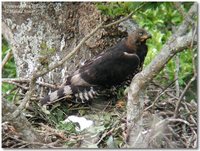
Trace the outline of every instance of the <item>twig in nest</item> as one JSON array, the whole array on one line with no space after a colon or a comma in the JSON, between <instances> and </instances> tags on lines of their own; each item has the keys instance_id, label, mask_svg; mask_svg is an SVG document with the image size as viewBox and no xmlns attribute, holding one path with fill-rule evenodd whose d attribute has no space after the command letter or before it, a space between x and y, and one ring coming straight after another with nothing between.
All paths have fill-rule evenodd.
<instances>
[{"instance_id":1,"label":"twig in nest","mask_svg":"<svg viewBox=\"0 0 200 151\"><path fill-rule=\"evenodd\" d=\"M178 118L170 118L166 120L169 122L181 122L189 126L191 126L191 124L185 120Z\"/></svg>"},{"instance_id":2,"label":"twig in nest","mask_svg":"<svg viewBox=\"0 0 200 151\"><path fill-rule=\"evenodd\" d=\"M158 100L166 91L177 79L176 79L173 81L165 88L163 89L162 87L162 92L158 95L151 105L144 109L144 111L146 111L153 107Z\"/></svg>"}]
</instances>

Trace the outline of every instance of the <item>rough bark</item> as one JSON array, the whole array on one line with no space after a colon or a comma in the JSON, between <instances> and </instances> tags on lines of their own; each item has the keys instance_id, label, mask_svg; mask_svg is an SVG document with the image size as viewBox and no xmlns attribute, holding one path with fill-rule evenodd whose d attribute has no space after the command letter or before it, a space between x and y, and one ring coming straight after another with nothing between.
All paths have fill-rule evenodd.
<instances>
[{"instance_id":1,"label":"rough bark","mask_svg":"<svg viewBox=\"0 0 200 151\"><path fill-rule=\"evenodd\" d=\"M8 124L12 126L15 129L11 132L14 138L14 135L16 138L19 137L23 140L31 143L34 142L40 142L42 141L41 136L37 133L35 131L28 120L26 118L23 114L24 113L18 114L20 115L14 118L11 117L11 113L15 111L17 107L12 103L8 102L7 100L3 99L2 102L2 114L3 118L2 120L3 124L2 131L2 135L5 136L4 138L3 136L4 140L7 134L8 137L10 132L6 125ZM36 145L33 145L33 147L36 147Z\"/></svg>"},{"instance_id":2,"label":"rough bark","mask_svg":"<svg viewBox=\"0 0 200 151\"><path fill-rule=\"evenodd\" d=\"M143 109L144 105L143 97L144 89L145 85L153 79L163 68L166 63L177 53L182 51L186 48L190 47L191 43L197 44L197 33L192 33L190 26L192 23L187 20L185 20L178 28L178 29L169 39L164 46L160 52L150 64L141 72L136 75L132 80L128 94L127 113L128 136L129 136L127 139L128 147L139 148L148 148L149 146L148 141L145 141L149 139L150 139L151 135L148 136L148 133L143 133L144 129L143 124L144 120L142 115L144 111ZM195 3L191 8L186 18L191 18L191 19L194 23L195 21L194 17L197 15L197 3ZM147 137L149 138L144 138Z\"/></svg>"},{"instance_id":3,"label":"rough bark","mask_svg":"<svg viewBox=\"0 0 200 151\"><path fill-rule=\"evenodd\" d=\"M56 53L49 54L48 63L53 64L59 60L73 49L85 35L86 35L100 23L101 16L92 3L45 3L31 3L27 2L21 3L11 3L3 2L3 23L2 25L5 30L3 33L6 38L12 46L17 68L17 72L19 77L29 77L38 61L41 52L41 44L45 42L47 46L47 48L51 48L55 49ZM51 81L51 83L61 83L65 81L66 76L75 70L77 65L78 64L86 59L91 58L91 56L102 51L106 47L113 44L118 38L119 33L118 29L113 29L112 33L102 29L97 31L95 35L87 41L85 45L81 49L80 47L81 54L77 55L71 60L65 64L63 66L48 74L43 80L47 81ZM111 38L111 34L114 34L113 38ZM110 40L108 40L108 36L110 36Z\"/></svg>"}]
</instances>

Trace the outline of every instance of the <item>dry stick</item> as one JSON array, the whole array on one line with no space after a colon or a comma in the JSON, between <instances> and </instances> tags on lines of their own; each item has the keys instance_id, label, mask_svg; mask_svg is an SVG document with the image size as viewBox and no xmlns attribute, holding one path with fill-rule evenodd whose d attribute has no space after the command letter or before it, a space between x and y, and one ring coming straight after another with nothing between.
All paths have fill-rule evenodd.
<instances>
[{"instance_id":1,"label":"dry stick","mask_svg":"<svg viewBox=\"0 0 200 151\"><path fill-rule=\"evenodd\" d=\"M29 88L25 88L22 86L17 84L20 83L30 83L30 79L20 78L3 78L2 81L4 83L8 83L16 85L23 88L23 89L27 89ZM46 87L53 88L53 89L57 89L58 87L55 85L43 82L37 81L36 84Z\"/></svg>"},{"instance_id":2,"label":"dry stick","mask_svg":"<svg viewBox=\"0 0 200 151\"><path fill-rule=\"evenodd\" d=\"M175 83L176 91L176 97L179 97L180 93L179 80L178 82L179 76L180 62L179 54L177 54L175 58L175 79L177 79Z\"/></svg>"},{"instance_id":3,"label":"dry stick","mask_svg":"<svg viewBox=\"0 0 200 151\"><path fill-rule=\"evenodd\" d=\"M129 14L129 15L114 22L107 25L104 25L103 28L106 28L120 23L128 19L129 18L136 12L143 7L146 3L144 3L142 4L133 11L130 13Z\"/></svg>"},{"instance_id":4,"label":"dry stick","mask_svg":"<svg viewBox=\"0 0 200 151\"><path fill-rule=\"evenodd\" d=\"M12 52L10 48L7 53L2 62L2 70L3 68L7 62L10 58L12 54Z\"/></svg>"},{"instance_id":5,"label":"dry stick","mask_svg":"<svg viewBox=\"0 0 200 151\"><path fill-rule=\"evenodd\" d=\"M2 82L15 85L25 90L28 90L28 87L23 86L13 81L4 81L6 80L2 81Z\"/></svg>"},{"instance_id":6,"label":"dry stick","mask_svg":"<svg viewBox=\"0 0 200 151\"><path fill-rule=\"evenodd\" d=\"M30 79L24 78L2 78L2 82L13 81L11 82L22 83L29 83L30 81Z\"/></svg>"},{"instance_id":7,"label":"dry stick","mask_svg":"<svg viewBox=\"0 0 200 151\"><path fill-rule=\"evenodd\" d=\"M161 93L158 95L151 105L144 109L144 111L146 111L153 107L158 100L166 91L173 83L177 81L177 79L176 79L170 83L167 87L163 89Z\"/></svg>"},{"instance_id":8,"label":"dry stick","mask_svg":"<svg viewBox=\"0 0 200 151\"><path fill-rule=\"evenodd\" d=\"M196 78L196 75L194 75L190 81L188 83L184 89L182 93L177 102L176 107L174 113L174 117L175 119L178 115L178 111L181 103L181 99L182 100L184 96L191 84Z\"/></svg>"},{"instance_id":9,"label":"dry stick","mask_svg":"<svg viewBox=\"0 0 200 151\"><path fill-rule=\"evenodd\" d=\"M37 72L37 69L33 74L31 80L30 81L29 90L25 95L25 96L18 107L17 108L13 113L12 112L11 118L15 118L19 116L21 112L25 107L27 103L28 103L31 98L33 92L34 92L36 77L35 76L35 72Z\"/></svg>"}]
</instances>

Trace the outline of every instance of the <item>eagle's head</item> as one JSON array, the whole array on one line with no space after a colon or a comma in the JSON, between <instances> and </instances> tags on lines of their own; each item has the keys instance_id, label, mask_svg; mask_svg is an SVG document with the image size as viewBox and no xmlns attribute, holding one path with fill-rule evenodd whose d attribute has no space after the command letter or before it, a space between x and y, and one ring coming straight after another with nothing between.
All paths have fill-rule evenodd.
<instances>
[{"instance_id":1,"label":"eagle's head","mask_svg":"<svg viewBox=\"0 0 200 151\"><path fill-rule=\"evenodd\" d=\"M136 47L141 45L145 43L147 39L151 38L151 36L146 30L138 28L139 29L134 30L133 32L128 35L127 41L126 43L129 48L137 49L136 48Z\"/></svg>"}]
</instances>

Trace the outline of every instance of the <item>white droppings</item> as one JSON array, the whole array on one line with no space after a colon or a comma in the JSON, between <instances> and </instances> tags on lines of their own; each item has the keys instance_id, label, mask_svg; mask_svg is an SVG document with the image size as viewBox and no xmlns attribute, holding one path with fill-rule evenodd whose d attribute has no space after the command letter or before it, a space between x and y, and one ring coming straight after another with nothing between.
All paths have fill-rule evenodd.
<instances>
[{"instance_id":1,"label":"white droppings","mask_svg":"<svg viewBox=\"0 0 200 151\"><path fill-rule=\"evenodd\" d=\"M88 128L94 124L94 122L90 120L87 120L87 119L83 117L79 117L72 115L70 116L66 119L64 121L66 124L68 122L79 123L79 126L81 127L76 126L76 130L79 131L81 131L87 128Z\"/></svg>"}]
</instances>

